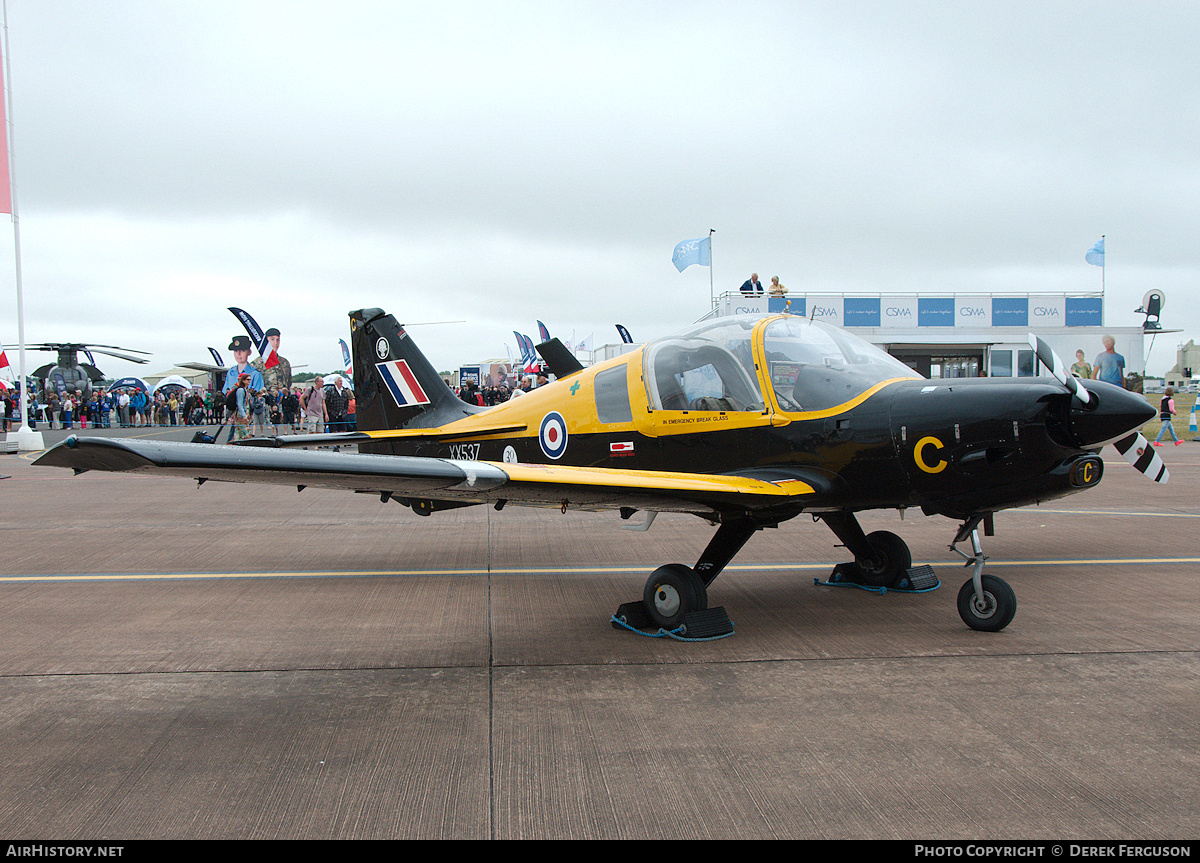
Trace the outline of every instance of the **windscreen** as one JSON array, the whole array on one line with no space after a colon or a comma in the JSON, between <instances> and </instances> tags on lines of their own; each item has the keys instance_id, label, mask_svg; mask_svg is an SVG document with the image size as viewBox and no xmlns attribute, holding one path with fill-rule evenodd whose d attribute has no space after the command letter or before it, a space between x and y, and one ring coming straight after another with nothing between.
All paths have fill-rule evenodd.
<instances>
[{"instance_id":1,"label":"windscreen","mask_svg":"<svg viewBox=\"0 0 1200 863\"><path fill-rule=\"evenodd\" d=\"M881 349L836 327L798 317L789 316L770 323L765 331L764 346L770 381L780 408L786 411L810 411L829 409L848 402L884 379L919 377L915 371Z\"/></svg>"}]
</instances>

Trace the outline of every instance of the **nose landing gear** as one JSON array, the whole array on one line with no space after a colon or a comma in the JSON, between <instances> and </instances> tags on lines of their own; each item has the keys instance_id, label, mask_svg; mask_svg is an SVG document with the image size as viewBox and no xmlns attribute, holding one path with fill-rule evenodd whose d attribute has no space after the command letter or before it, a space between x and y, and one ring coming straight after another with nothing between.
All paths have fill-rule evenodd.
<instances>
[{"instance_id":1,"label":"nose landing gear","mask_svg":"<svg viewBox=\"0 0 1200 863\"><path fill-rule=\"evenodd\" d=\"M963 557L973 569L972 576L960 589L957 599L957 606L960 616L969 627L978 631L997 632L1004 629L1014 618L1016 611L1015 591L1002 579L982 572L986 556L983 554L978 529L979 522L986 516L976 515L964 522L950 546L951 550ZM968 555L957 548L958 544L970 537L974 554Z\"/></svg>"}]
</instances>

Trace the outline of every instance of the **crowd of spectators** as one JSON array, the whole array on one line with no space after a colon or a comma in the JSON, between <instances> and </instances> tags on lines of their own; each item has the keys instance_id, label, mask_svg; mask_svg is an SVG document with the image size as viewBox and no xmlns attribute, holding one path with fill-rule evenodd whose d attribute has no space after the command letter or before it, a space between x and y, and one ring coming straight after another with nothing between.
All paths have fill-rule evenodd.
<instances>
[{"instance_id":1,"label":"crowd of spectators","mask_svg":"<svg viewBox=\"0 0 1200 863\"><path fill-rule=\"evenodd\" d=\"M44 401L30 400L28 421L35 430L40 421L52 429L120 428L221 425L230 420L223 394L171 387L149 394L138 388L94 389L86 396L81 392L59 394L52 391ZM314 387L297 385L290 388L269 387L250 392L250 435L258 435L299 433L304 421L300 400ZM347 389L329 401L339 409L322 418L316 431L341 431L354 429L354 394ZM19 407L19 394L7 390L3 396L4 431L14 426Z\"/></svg>"},{"instance_id":2,"label":"crowd of spectators","mask_svg":"<svg viewBox=\"0 0 1200 863\"><path fill-rule=\"evenodd\" d=\"M545 373L537 374L536 380L526 376L517 385L510 388L507 384L493 385L489 383L481 388L476 385L474 381L467 380L459 387L455 389L455 393L462 401L475 405L489 407L505 402L520 395L527 393L532 389L545 385L549 379Z\"/></svg>"}]
</instances>

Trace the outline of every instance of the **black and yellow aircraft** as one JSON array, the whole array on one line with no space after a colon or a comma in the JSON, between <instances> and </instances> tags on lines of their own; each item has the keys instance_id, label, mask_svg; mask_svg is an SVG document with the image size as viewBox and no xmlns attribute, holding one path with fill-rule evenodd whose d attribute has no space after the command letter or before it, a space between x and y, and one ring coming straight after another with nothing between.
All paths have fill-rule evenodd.
<instances>
[{"instance_id":1,"label":"black and yellow aircraft","mask_svg":"<svg viewBox=\"0 0 1200 863\"><path fill-rule=\"evenodd\" d=\"M1160 483L1168 478L1161 461L1136 430L1155 414L1143 397L1103 383L1075 381L1044 343L1030 336L1039 358L1056 378L927 380L879 349L838 328L790 315L718 318L585 370L550 342L542 352L560 379L491 409L468 405L453 395L396 319L376 308L351 312L358 432L245 440L252 447L70 437L38 458L34 464L243 482L262 482L347 489L401 502L423 516L452 507L482 504L618 510L625 519L642 509L646 528L659 511L691 513L720 526L694 566L668 564L652 572L642 594L646 614L669 631L705 609L711 583L755 532L805 513L826 523L855 558L840 569L866 584L893 586L903 581L913 561L904 540L887 530L864 534L855 514L863 510L921 508L962 522L950 547L975 567L959 593L959 613L971 628L996 632L1013 620L1016 596L1003 580L984 573L979 527L990 533L993 512L1045 501L1094 487L1103 475L1100 447L1113 442L1131 463ZM358 453L289 449L299 445L357 443ZM970 538L972 555L956 548Z\"/></svg>"}]
</instances>

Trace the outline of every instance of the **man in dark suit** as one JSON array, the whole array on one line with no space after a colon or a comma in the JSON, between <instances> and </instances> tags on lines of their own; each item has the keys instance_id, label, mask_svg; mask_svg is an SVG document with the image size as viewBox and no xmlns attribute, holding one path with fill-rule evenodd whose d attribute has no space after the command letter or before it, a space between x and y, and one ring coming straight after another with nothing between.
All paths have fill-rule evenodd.
<instances>
[{"instance_id":1,"label":"man in dark suit","mask_svg":"<svg viewBox=\"0 0 1200 863\"><path fill-rule=\"evenodd\" d=\"M750 296L756 295L761 296L764 292L764 290L757 273L753 273L750 278L741 286L740 290L743 295Z\"/></svg>"}]
</instances>

